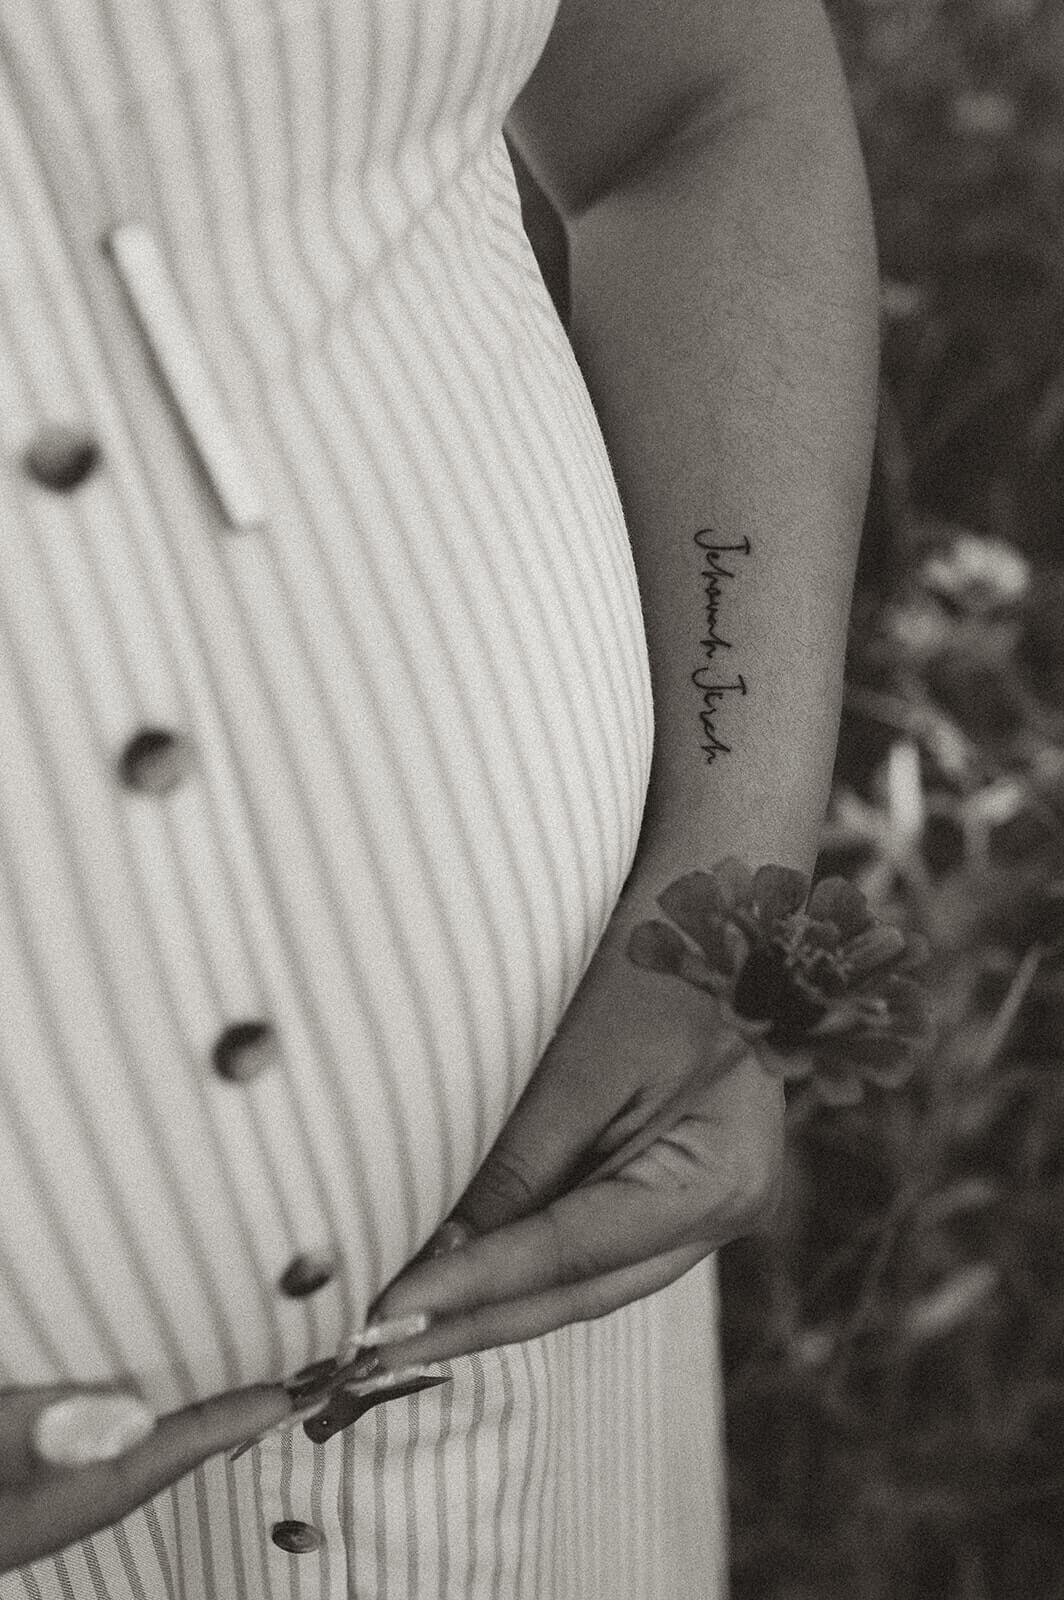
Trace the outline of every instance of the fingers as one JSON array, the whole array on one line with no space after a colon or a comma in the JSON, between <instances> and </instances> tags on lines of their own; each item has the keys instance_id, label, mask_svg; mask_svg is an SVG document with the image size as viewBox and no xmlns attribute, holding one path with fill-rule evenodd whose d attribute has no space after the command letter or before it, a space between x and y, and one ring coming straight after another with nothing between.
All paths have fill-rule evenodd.
<instances>
[{"instance_id":1,"label":"fingers","mask_svg":"<svg viewBox=\"0 0 1064 1600\"><path fill-rule=\"evenodd\" d=\"M676 1275L706 1255L716 1241L682 1236L687 1229L661 1203L648 1205L641 1190L615 1182L572 1192L541 1211L475 1241L442 1260L413 1269L394 1291L432 1315L427 1333L381 1352L384 1361L437 1362L492 1345L532 1339L567 1322L601 1315L672 1280L656 1278L656 1263L664 1259L678 1263Z\"/></svg>"},{"instance_id":2,"label":"fingers","mask_svg":"<svg viewBox=\"0 0 1064 1600\"><path fill-rule=\"evenodd\" d=\"M411 1295L419 1290L420 1308L438 1317L478 1305L497 1304L626 1269L679 1244L702 1209L699 1203L694 1217L676 1205L675 1198L620 1182L588 1185L556 1199L537 1213L499 1229L430 1267L437 1268L434 1278L408 1288Z\"/></svg>"},{"instance_id":3,"label":"fingers","mask_svg":"<svg viewBox=\"0 0 1064 1600\"><path fill-rule=\"evenodd\" d=\"M580 1186L537 1211L443 1256L417 1262L397 1279L374 1311L381 1318L427 1311L433 1320L426 1334L381 1353L386 1362L436 1362L491 1344L537 1337L568 1319L584 1319L622 1304L625 1287L649 1294L654 1262L667 1258L690 1266L711 1250L756 1227L776 1199L781 1158L783 1113L780 1086L757 1069L740 1067L710 1088L702 1112L690 1113L613 1178ZM623 1297L611 1299L615 1287Z\"/></svg>"},{"instance_id":4,"label":"fingers","mask_svg":"<svg viewBox=\"0 0 1064 1600\"><path fill-rule=\"evenodd\" d=\"M672 1107L678 1115L685 1091L695 1090L690 1099L697 1107L699 1086L707 1087L732 1070L735 1058L728 1041L713 1036L694 1041L683 1036L691 1019L677 1011L671 1038L658 1040L660 1059L648 1069L645 1045L633 1035L612 1050L610 1071L583 1072L579 1052L574 1056L573 1033L568 1031L556 1057L548 1051L503 1131L454 1211L480 1235L527 1214L580 1181L610 1156L609 1171L620 1170L628 1144L643 1146L667 1127Z\"/></svg>"},{"instance_id":5,"label":"fingers","mask_svg":"<svg viewBox=\"0 0 1064 1600\"><path fill-rule=\"evenodd\" d=\"M433 1349L432 1361L443 1361L480 1351L537 1338L569 1324L596 1319L666 1287L698 1263L708 1252L703 1244L676 1249L625 1269L499 1304L488 1304L449 1318L409 1345L411 1352L423 1346Z\"/></svg>"},{"instance_id":6,"label":"fingers","mask_svg":"<svg viewBox=\"0 0 1064 1600\"><path fill-rule=\"evenodd\" d=\"M154 1420L132 1393L62 1387L9 1391L0 1396L0 1571L7 1571L52 1553L117 1521L213 1455L282 1421L292 1406L283 1387L259 1387L235 1392Z\"/></svg>"},{"instance_id":7,"label":"fingers","mask_svg":"<svg viewBox=\"0 0 1064 1600\"><path fill-rule=\"evenodd\" d=\"M115 1474L127 1491L139 1496L135 1503L139 1504L207 1459L273 1427L291 1415L293 1402L285 1390L278 1386L261 1386L231 1392L160 1418L154 1436L145 1446L115 1463Z\"/></svg>"},{"instance_id":8,"label":"fingers","mask_svg":"<svg viewBox=\"0 0 1064 1600\"><path fill-rule=\"evenodd\" d=\"M18 1485L63 1466L111 1458L146 1437L156 1425L153 1413L134 1393L100 1388L88 1389L67 1384L0 1391L0 1488Z\"/></svg>"},{"instance_id":9,"label":"fingers","mask_svg":"<svg viewBox=\"0 0 1064 1600\"><path fill-rule=\"evenodd\" d=\"M616 982L603 981L602 969L621 960L609 939L602 941L558 1029L501 1134L457 1206L455 1211L479 1235L528 1214L571 1185L582 1159L609 1129L635 1127L668 1100L709 1048L716 1050L717 1042L706 1037L704 1016L690 1005L681 1006L648 974L626 966L620 1001ZM654 1040L648 1061L647 1039Z\"/></svg>"}]
</instances>

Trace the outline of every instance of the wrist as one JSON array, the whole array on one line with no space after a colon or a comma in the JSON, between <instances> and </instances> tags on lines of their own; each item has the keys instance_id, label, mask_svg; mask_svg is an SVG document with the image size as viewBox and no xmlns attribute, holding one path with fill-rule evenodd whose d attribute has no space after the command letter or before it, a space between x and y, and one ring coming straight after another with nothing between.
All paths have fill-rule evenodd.
<instances>
[{"instance_id":1,"label":"wrist","mask_svg":"<svg viewBox=\"0 0 1064 1600\"><path fill-rule=\"evenodd\" d=\"M738 857L754 871L763 864L774 863L811 875L817 855L821 815L811 811L801 815L773 815L774 807L733 803L720 805L710 816L706 807L696 808L679 805L647 811L633 864L618 899L628 905L653 903L657 894L676 878L695 870L708 871L724 857Z\"/></svg>"}]
</instances>

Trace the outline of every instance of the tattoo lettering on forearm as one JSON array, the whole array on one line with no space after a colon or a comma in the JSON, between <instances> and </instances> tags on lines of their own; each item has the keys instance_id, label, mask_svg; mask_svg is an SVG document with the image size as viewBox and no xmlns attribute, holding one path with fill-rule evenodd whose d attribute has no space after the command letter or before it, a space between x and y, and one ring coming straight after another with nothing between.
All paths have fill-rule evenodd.
<instances>
[{"instance_id":1,"label":"tattoo lettering on forearm","mask_svg":"<svg viewBox=\"0 0 1064 1600\"><path fill-rule=\"evenodd\" d=\"M734 695L744 696L748 693L745 677L737 671L732 677L720 676L714 664L719 651L733 649L733 642L721 632L720 613L725 581L736 578L735 565L726 565L725 560L733 562L736 557L750 555L751 542L747 537L738 543L717 543L714 529L704 527L695 534L694 541L705 557L701 575L705 601L706 634L699 642L707 662L691 674L691 679L701 694L703 707L699 715L704 737L701 747L707 764L713 763L719 755L730 753L733 748L719 737L717 726L724 705Z\"/></svg>"}]
</instances>

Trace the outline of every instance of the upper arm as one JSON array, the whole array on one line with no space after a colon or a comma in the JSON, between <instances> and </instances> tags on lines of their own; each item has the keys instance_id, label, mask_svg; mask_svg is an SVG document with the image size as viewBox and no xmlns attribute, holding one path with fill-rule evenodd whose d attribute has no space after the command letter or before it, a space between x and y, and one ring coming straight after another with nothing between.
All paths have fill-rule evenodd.
<instances>
[{"instance_id":1,"label":"upper arm","mask_svg":"<svg viewBox=\"0 0 1064 1600\"><path fill-rule=\"evenodd\" d=\"M536 178L563 216L576 216L623 174L644 164L661 147L698 132L734 110L770 100L817 95L826 69L837 74L831 31L819 0L561 0L552 30L540 60L511 111L507 127Z\"/></svg>"}]
</instances>

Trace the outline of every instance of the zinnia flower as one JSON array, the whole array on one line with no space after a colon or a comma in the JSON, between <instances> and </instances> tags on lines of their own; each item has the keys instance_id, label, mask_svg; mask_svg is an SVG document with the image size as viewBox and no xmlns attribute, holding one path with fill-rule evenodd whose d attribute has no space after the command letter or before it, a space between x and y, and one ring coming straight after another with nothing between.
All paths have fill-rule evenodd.
<instances>
[{"instance_id":1,"label":"zinnia flower","mask_svg":"<svg viewBox=\"0 0 1064 1600\"><path fill-rule=\"evenodd\" d=\"M766 1070L788 1079L810 1078L819 1098L832 1105L855 1104L862 1098L864 1081L893 1088L912 1075L915 1048L926 1039L928 1028L923 987L906 974L926 958L926 943L874 918L861 892L841 876L825 878L812 890L805 874L776 865L764 865L754 873L737 858L726 858L708 872L694 871L676 880L658 896L658 904L675 926L657 920L640 924L629 937L628 956L637 965L680 977L713 996L725 1023L752 1044Z\"/></svg>"}]
</instances>

